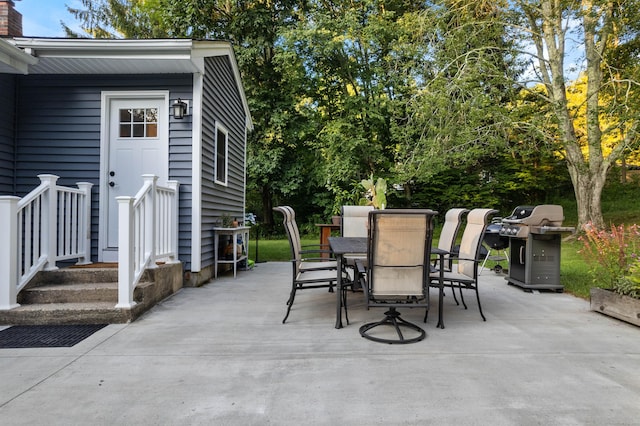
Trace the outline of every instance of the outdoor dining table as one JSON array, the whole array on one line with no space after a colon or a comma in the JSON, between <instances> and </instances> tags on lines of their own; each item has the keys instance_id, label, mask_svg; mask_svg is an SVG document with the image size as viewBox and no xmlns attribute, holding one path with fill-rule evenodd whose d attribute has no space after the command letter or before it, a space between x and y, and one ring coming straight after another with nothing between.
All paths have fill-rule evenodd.
<instances>
[{"instance_id":1,"label":"outdoor dining table","mask_svg":"<svg viewBox=\"0 0 640 426\"><path fill-rule=\"evenodd\" d=\"M336 257L337 265L336 315L336 320L335 329L343 328L342 319L342 272L344 261L344 256L348 254L360 254L368 252L368 238L364 237L329 237L328 240L331 250ZM444 250L433 247L430 254L438 256L439 264L439 297L438 304L439 308L437 328L444 328L443 313L444 281L443 276L445 255L449 253Z\"/></svg>"}]
</instances>

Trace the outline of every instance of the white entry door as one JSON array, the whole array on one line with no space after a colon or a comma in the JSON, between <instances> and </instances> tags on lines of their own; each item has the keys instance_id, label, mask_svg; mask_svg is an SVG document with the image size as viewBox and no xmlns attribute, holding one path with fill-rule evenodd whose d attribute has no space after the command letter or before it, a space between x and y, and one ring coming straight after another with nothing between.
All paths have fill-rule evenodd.
<instances>
[{"instance_id":1,"label":"white entry door","mask_svg":"<svg viewBox=\"0 0 640 426\"><path fill-rule=\"evenodd\" d=\"M118 206L115 198L119 196L135 196L143 184L142 174L153 174L159 177L158 184L165 185L168 178L168 121L167 100L165 96L156 97L109 97L105 99L109 107L104 109L108 112L107 127L108 137L103 141L108 144L108 148L104 150L102 170L106 172L101 185L108 198L105 203L109 206L101 216L101 222L107 225L102 228L102 261L117 261L118 233Z\"/></svg>"}]
</instances>

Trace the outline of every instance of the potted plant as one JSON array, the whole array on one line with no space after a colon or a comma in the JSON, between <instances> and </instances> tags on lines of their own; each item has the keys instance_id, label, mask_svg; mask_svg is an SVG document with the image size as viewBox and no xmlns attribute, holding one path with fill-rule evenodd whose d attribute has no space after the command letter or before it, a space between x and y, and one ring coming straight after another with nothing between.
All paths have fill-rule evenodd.
<instances>
[{"instance_id":1,"label":"potted plant","mask_svg":"<svg viewBox=\"0 0 640 426\"><path fill-rule=\"evenodd\" d=\"M228 213L224 213L221 217L222 225L223 228L229 228L236 227L237 225L237 221L235 227L234 224L234 219Z\"/></svg>"},{"instance_id":2,"label":"potted plant","mask_svg":"<svg viewBox=\"0 0 640 426\"><path fill-rule=\"evenodd\" d=\"M580 252L588 263L595 287L590 290L590 309L605 314L632 324L640 326L640 227L634 224L626 226L622 225L616 226L612 225L610 230L599 230L592 226L588 226L584 233L579 239L584 243Z\"/></svg>"},{"instance_id":3,"label":"potted plant","mask_svg":"<svg viewBox=\"0 0 640 426\"><path fill-rule=\"evenodd\" d=\"M386 196L387 184L385 179L381 178L374 180L373 175L368 179L361 180L361 186L364 187L365 191L364 197L360 199L359 204L362 205L373 205L377 209L385 209L386 205Z\"/></svg>"}]
</instances>

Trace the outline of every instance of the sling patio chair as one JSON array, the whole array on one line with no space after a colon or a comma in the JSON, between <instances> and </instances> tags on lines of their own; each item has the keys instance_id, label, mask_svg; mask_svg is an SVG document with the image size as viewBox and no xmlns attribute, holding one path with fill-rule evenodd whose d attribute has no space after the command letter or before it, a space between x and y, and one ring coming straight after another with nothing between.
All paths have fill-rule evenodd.
<instances>
[{"instance_id":1,"label":"sling patio chair","mask_svg":"<svg viewBox=\"0 0 640 426\"><path fill-rule=\"evenodd\" d=\"M447 252L448 254L444 255L444 263L446 270L451 271L453 259L457 256L458 248L454 249L456 245L457 238L461 227L464 215L470 211L464 208L453 208L448 210L445 216L445 221L440 234L437 247L442 250Z\"/></svg>"},{"instance_id":2,"label":"sling patio chair","mask_svg":"<svg viewBox=\"0 0 640 426\"><path fill-rule=\"evenodd\" d=\"M341 209L341 237L353 237L368 238L368 215L370 211L374 210L374 206L344 205ZM360 277L356 265L356 261L360 261L362 266L366 266L367 253L354 253L352 254L346 254L344 257L347 267L353 270L354 277ZM358 289L363 287L362 279L353 286Z\"/></svg>"},{"instance_id":3,"label":"sling patio chair","mask_svg":"<svg viewBox=\"0 0 640 426\"><path fill-rule=\"evenodd\" d=\"M389 210L374 210L369 213L368 265L366 269L366 277L365 296L368 307L383 307L388 309L385 313L385 317L380 321L364 324L359 330L362 337L378 342L403 344L418 342L426 337L425 331L419 326L401 318L397 308L402 307L414 307L429 308L429 281L430 259L433 229L433 218L438 212L426 209L391 209Z\"/></svg>"},{"instance_id":4,"label":"sling patio chair","mask_svg":"<svg viewBox=\"0 0 640 426\"><path fill-rule=\"evenodd\" d=\"M452 271L442 271L442 280L444 284L440 282L440 271L435 271L430 274L431 286L439 287L442 292L441 286L451 287L455 295L455 289L459 289L460 297L465 309L467 309L462 290L467 289L475 290L479 311L483 321L487 321L482 310L478 289L478 265L483 256L479 256L485 230L489 223L491 215L497 213L497 210L489 209L472 209L467 216L467 222L463 233L457 260L452 266Z\"/></svg>"},{"instance_id":5,"label":"sling patio chair","mask_svg":"<svg viewBox=\"0 0 640 426\"><path fill-rule=\"evenodd\" d=\"M322 254L330 252L319 246L309 246L309 248L301 246L300 234L296 223L294 210L288 206L279 206L272 209L283 214L283 222L289 241L292 258L292 282L290 294L287 303L287 311L281 323L285 323L289 315L298 290L317 288L328 288L331 293L337 282L337 263L335 259L321 257ZM343 281L343 304L346 314L346 293L345 289L352 286L352 282L347 273L342 271Z\"/></svg>"}]
</instances>

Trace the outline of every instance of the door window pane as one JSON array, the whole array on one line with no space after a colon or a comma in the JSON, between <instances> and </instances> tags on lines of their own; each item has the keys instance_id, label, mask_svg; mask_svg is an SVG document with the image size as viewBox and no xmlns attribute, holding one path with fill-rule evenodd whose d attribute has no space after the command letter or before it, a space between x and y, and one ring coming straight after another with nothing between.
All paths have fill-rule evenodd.
<instances>
[{"instance_id":1,"label":"door window pane","mask_svg":"<svg viewBox=\"0 0 640 426\"><path fill-rule=\"evenodd\" d=\"M119 109L119 138L158 138L158 112L157 108L133 108L131 109Z\"/></svg>"}]
</instances>

